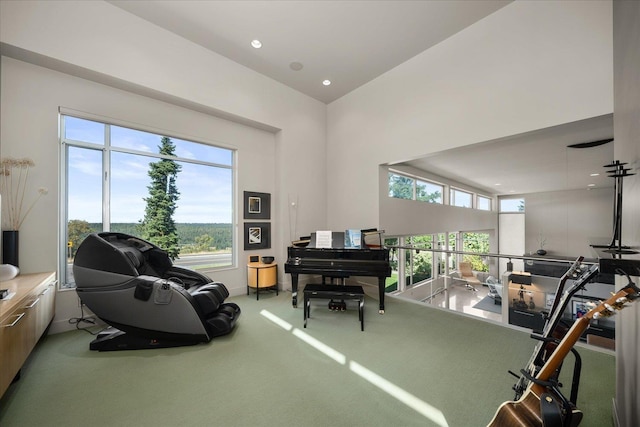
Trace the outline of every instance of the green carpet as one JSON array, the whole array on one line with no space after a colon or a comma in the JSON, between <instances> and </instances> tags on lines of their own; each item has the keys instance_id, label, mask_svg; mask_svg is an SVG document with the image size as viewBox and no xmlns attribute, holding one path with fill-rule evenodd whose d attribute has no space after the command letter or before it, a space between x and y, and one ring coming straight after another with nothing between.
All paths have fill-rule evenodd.
<instances>
[{"instance_id":1,"label":"green carpet","mask_svg":"<svg viewBox=\"0 0 640 427\"><path fill-rule=\"evenodd\" d=\"M24 367L21 380L14 384L0 401L0 423L3 427L24 426L419 426L447 425L452 427L485 426L503 401L512 399L513 378L505 370L518 370L525 365L535 344L526 333L419 304L388 297L384 316L377 313L377 301L367 296L365 308L365 330L361 333L356 309L352 306L345 312L330 312L322 300L313 305L308 327L304 330L302 307L291 308L291 294L283 291L280 295L266 294L257 302L254 295L229 298L241 306L242 314L233 333L206 344L181 348L98 353L89 351L90 335L79 330L45 337ZM578 406L586 414L581 426L610 426L615 376L615 356L582 348L583 369ZM337 362L308 343L320 342L334 350ZM292 326L289 330L260 313L271 314ZM571 355L562 371L568 375L572 368Z\"/></svg>"}]
</instances>

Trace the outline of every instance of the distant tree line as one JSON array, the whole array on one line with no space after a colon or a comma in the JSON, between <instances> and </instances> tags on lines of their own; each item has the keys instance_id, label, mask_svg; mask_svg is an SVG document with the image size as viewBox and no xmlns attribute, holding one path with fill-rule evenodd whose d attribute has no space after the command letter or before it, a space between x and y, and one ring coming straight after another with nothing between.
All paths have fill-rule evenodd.
<instances>
[{"instance_id":1,"label":"distant tree line","mask_svg":"<svg viewBox=\"0 0 640 427\"><path fill-rule=\"evenodd\" d=\"M201 223L177 223L176 227L181 249L181 254L224 250L232 248L232 225L227 223L215 223L211 224ZM73 257L80 243L91 233L95 233L102 232L103 227L102 223L92 223L82 220L70 220L68 224L69 248L69 256ZM140 223L111 223L111 231L127 234L142 238L140 227Z\"/></svg>"}]
</instances>

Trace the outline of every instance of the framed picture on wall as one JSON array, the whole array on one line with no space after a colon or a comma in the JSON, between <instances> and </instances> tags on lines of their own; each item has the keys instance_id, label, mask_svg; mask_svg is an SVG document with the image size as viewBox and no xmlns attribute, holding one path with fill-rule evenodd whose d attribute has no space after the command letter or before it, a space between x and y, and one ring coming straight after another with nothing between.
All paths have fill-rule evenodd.
<instances>
[{"instance_id":1,"label":"framed picture on wall","mask_svg":"<svg viewBox=\"0 0 640 427\"><path fill-rule=\"evenodd\" d=\"M573 318L576 319L580 318L587 314L588 311L589 313L589 309L586 302L582 301L572 300L572 310Z\"/></svg>"},{"instance_id":2,"label":"framed picture on wall","mask_svg":"<svg viewBox=\"0 0 640 427\"><path fill-rule=\"evenodd\" d=\"M264 193L244 191L244 219L270 219L270 193Z\"/></svg>"},{"instance_id":3,"label":"framed picture on wall","mask_svg":"<svg viewBox=\"0 0 640 427\"><path fill-rule=\"evenodd\" d=\"M555 293L546 293L545 296L545 308L552 308L555 298Z\"/></svg>"},{"instance_id":4,"label":"framed picture on wall","mask_svg":"<svg viewBox=\"0 0 640 427\"><path fill-rule=\"evenodd\" d=\"M270 249L270 223L262 222L246 222L244 225L244 250L266 249Z\"/></svg>"}]
</instances>

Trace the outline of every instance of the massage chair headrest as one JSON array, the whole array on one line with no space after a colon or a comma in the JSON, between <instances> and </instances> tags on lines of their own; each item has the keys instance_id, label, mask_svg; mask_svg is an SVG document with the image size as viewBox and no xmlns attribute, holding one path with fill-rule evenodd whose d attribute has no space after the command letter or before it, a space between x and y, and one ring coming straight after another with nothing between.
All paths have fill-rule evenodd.
<instances>
[{"instance_id":1,"label":"massage chair headrest","mask_svg":"<svg viewBox=\"0 0 640 427\"><path fill-rule=\"evenodd\" d=\"M126 275L135 277L142 274L160 276L162 272L167 270L173 265L166 252L151 243L135 237L120 233L103 232L105 233L93 233L86 237L78 249L74 259L74 266Z\"/></svg>"}]
</instances>

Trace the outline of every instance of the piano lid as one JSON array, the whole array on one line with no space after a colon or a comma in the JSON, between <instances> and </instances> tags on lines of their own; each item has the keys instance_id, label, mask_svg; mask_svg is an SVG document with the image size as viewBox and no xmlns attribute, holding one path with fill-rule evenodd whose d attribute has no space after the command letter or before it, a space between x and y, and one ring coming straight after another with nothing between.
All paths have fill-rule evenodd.
<instances>
[{"instance_id":1,"label":"piano lid","mask_svg":"<svg viewBox=\"0 0 640 427\"><path fill-rule=\"evenodd\" d=\"M313 259L320 259L335 260L342 259L370 261L382 261L389 262L389 248L373 248L355 249L345 248L341 249L325 248L294 247L290 246L288 249L288 258L287 262L293 262L294 258Z\"/></svg>"}]
</instances>

